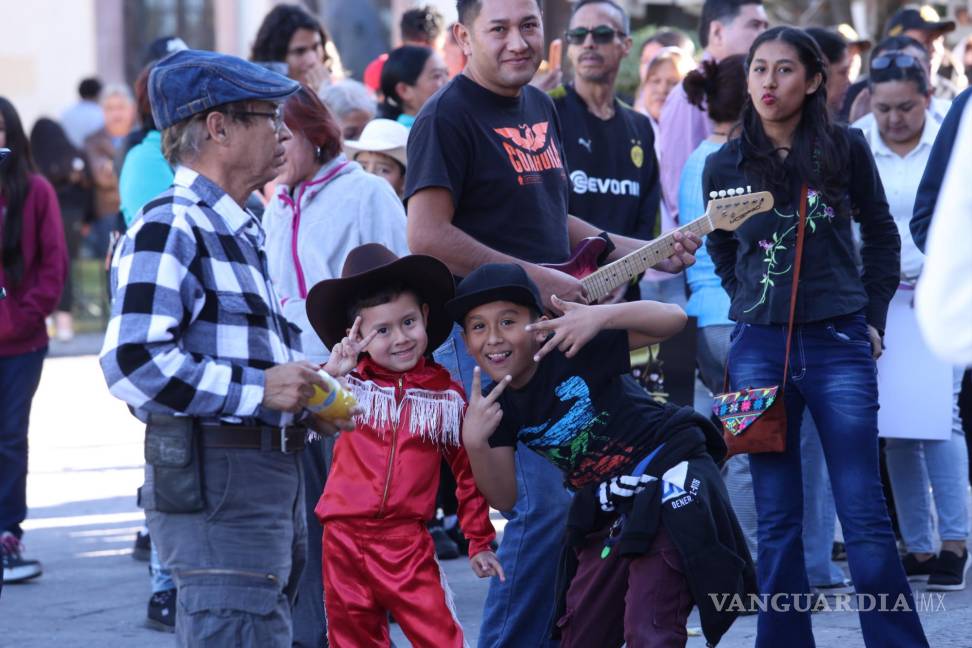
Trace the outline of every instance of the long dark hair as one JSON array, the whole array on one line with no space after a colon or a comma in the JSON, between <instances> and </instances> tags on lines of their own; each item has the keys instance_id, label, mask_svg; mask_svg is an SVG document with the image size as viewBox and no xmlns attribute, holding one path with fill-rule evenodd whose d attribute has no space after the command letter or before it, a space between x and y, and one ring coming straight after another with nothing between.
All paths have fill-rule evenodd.
<instances>
[{"instance_id":1,"label":"long dark hair","mask_svg":"<svg viewBox=\"0 0 972 648\"><path fill-rule=\"evenodd\" d=\"M795 50L808 78L821 74L821 82L816 91L805 97L800 120L793 135L791 146L785 166L776 146L769 140L750 96L746 99L741 118L741 143L746 171L755 176L762 185L785 196L790 190L792 173L821 193L826 203L837 209L841 202L840 188L847 183L844 174L849 147L847 140L831 122L828 111L826 94L827 62L815 40L802 29L783 26L770 29L756 38L749 51L746 61L747 76L756 52L763 43L778 40L789 45Z\"/></svg>"},{"instance_id":2,"label":"long dark hair","mask_svg":"<svg viewBox=\"0 0 972 648\"><path fill-rule=\"evenodd\" d=\"M77 171L83 170L87 167L83 153L72 144L60 124L50 118L40 118L33 126L30 136L30 145L37 170L58 190L70 184L77 178Z\"/></svg>"},{"instance_id":3,"label":"long dark hair","mask_svg":"<svg viewBox=\"0 0 972 648\"><path fill-rule=\"evenodd\" d=\"M0 96L0 114L3 118L6 138L5 146L11 150L11 154L0 171L0 190L6 201L6 207L2 222L3 237L2 246L2 264L7 277L16 285L22 277L24 260L22 249L23 212L30 184L30 175L36 171L28 139L16 109L7 98Z\"/></svg>"},{"instance_id":4,"label":"long dark hair","mask_svg":"<svg viewBox=\"0 0 972 648\"><path fill-rule=\"evenodd\" d=\"M306 29L320 34L322 47L327 45L329 39L326 31L319 21L301 6L294 4L281 4L274 7L265 17L259 29L251 50L250 60L260 62L281 62L286 60L290 40L298 29ZM325 63L328 55L324 53Z\"/></svg>"},{"instance_id":5,"label":"long dark hair","mask_svg":"<svg viewBox=\"0 0 972 648\"><path fill-rule=\"evenodd\" d=\"M397 119L402 113L405 107L402 99L395 88L400 81L410 85L415 85L433 51L429 48L421 46L406 45L395 49L389 55L383 66L380 81L380 88L384 97L379 109L382 117L393 120Z\"/></svg>"}]
</instances>

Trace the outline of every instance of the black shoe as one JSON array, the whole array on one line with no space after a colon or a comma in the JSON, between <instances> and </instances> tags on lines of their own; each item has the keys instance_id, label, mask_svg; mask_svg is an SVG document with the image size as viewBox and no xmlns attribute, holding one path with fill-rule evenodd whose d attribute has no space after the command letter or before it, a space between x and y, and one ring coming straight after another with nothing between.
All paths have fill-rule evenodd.
<instances>
[{"instance_id":1,"label":"black shoe","mask_svg":"<svg viewBox=\"0 0 972 648\"><path fill-rule=\"evenodd\" d=\"M0 553L2 553L3 573L3 584L21 582L38 577L42 572L41 563L36 560L27 560L22 557L23 546L18 538L8 531L0 535Z\"/></svg>"},{"instance_id":2,"label":"black shoe","mask_svg":"<svg viewBox=\"0 0 972 648\"><path fill-rule=\"evenodd\" d=\"M140 530L138 531L135 539L132 557L138 561L146 562L150 561L151 553L151 542L149 533L144 533Z\"/></svg>"},{"instance_id":3,"label":"black shoe","mask_svg":"<svg viewBox=\"0 0 972 648\"><path fill-rule=\"evenodd\" d=\"M934 567L928 579L926 590L931 591L959 591L964 589L966 585L966 574L972 564L972 557L966 548L961 556L950 551L944 550L939 553Z\"/></svg>"},{"instance_id":4,"label":"black shoe","mask_svg":"<svg viewBox=\"0 0 972 648\"><path fill-rule=\"evenodd\" d=\"M177 589L170 589L154 593L150 599L148 605L146 626L155 630L172 633L175 631Z\"/></svg>"},{"instance_id":5,"label":"black shoe","mask_svg":"<svg viewBox=\"0 0 972 648\"><path fill-rule=\"evenodd\" d=\"M461 556L468 556L469 550L469 543L463 534L458 524L454 524L451 528L447 529L446 533L451 540L455 543L459 551Z\"/></svg>"},{"instance_id":6,"label":"black shoe","mask_svg":"<svg viewBox=\"0 0 972 648\"><path fill-rule=\"evenodd\" d=\"M924 561L919 561L913 553L908 553L902 558L902 562L908 581L913 582L922 582L928 580L930 576L936 568L936 559L934 556Z\"/></svg>"},{"instance_id":7,"label":"black shoe","mask_svg":"<svg viewBox=\"0 0 972 648\"><path fill-rule=\"evenodd\" d=\"M458 558L460 554L458 547L441 526L431 526L429 530L434 542L436 555L439 560L450 560Z\"/></svg>"}]
</instances>

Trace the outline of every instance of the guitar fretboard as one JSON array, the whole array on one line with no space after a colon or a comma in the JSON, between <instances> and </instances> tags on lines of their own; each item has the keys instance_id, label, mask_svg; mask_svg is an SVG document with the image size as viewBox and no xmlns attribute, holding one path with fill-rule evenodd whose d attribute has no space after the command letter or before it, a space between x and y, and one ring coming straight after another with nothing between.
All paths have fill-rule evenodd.
<instances>
[{"instance_id":1,"label":"guitar fretboard","mask_svg":"<svg viewBox=\"0 0 972 648\"><path fill-rule=\"evenodd\" d=\"M674 232L693 233L700 238L713 231L715 227L709 215L704 215L688 224L671 231L633 252L604 266L581 280L589 298L592 303L610 294L613 290L626 283L646 270L673 255L675 251Z\"/></svg>"}]
</instances>

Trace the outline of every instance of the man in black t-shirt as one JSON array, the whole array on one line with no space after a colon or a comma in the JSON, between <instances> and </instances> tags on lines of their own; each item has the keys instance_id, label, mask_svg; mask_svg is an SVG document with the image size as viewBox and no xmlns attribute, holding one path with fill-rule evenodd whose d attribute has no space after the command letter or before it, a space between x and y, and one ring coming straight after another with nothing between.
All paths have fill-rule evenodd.
<instances>
[{"instance_id":1,"label":"man in black t-shirt","mask_svg":"<svg viewBox=\"0 0 972 648\"><path fill-rule=\"evenodd\" d=\"M406 179L409 248L441 259L458 276L465 276L487 262L519 263L538 285L547 307L553 294L570 301L586 300L579 279L537 264L567 261L572 245L601 231L582 220L568 215L568 182L559 122L553 103L543 92L528 85L539 67L544 41L540 6L536 0L460 0L457 4L459 20L453 32L467 59L466 69L425 103L411 130L408 143L409 172ZM535 458L518 459L521 495L506 527L499 554L508 578L504 584L492 579L483 616L479 647L518 645L542 646L553 611L551 595L568 501L558 472ZM663 262L661 270L677 271L692 260L698 239L685 239L676 256ZM643 241L619 236L613 237L615 258L643 246ZM458 334L453 335L460 371L471 363ZM462 380L469 389L471 377L467 371Z\"/></svg>"},{"instance_id":2,"label":"man in black t-shirt","mask_svg":"<svg viewBox=\"0 0 972 648\"><path fill-rule=\"evenodd\" d=\"M628 35L628 17L620 6L604 0L590 0L576 4L567 32L568 55L575 73L574 82L550 91L562 125L565 154L570 173L569 213L609 232L646 240L652 238L660 200L658 167L654 152L654 136L649 119L619 101L615 94L615 83L621 62L630 51L632 39Z\"/></svg>"},{"instance_id":3,"label":"man in black t-shirt","mask_svg":"<svg viewBox=\"0 0 972 648\"><path fill-rule=\"evenodd\" d=\"M615 96L615 83L621 62L631 49L628 16L620 6L608 0L586 0L575 5L567 33L568 55L575 73L574 82L550 91L563 127L565 156L570 172L569 212L608 232L645 240L652 239L661 196L657 161L654 152L654 135L649 119L620 102ZM636 283L632 284L625 295L630 300L641 296Z\"/></svg>"}]
</instances>

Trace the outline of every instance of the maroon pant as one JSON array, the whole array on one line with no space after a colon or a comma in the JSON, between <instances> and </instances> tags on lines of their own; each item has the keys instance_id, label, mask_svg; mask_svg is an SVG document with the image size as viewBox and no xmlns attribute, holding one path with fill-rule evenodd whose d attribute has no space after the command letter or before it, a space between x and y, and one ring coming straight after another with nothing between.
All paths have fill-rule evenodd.
<instances>
[{"instance_id":1,"label":"maroon pant","mask_svg":"<svg viewBox=\"0 0 972 648\"><path fill-rule=\"evenodd\" d=\"M600 558L607 532L592 534L585 545L577 551L579 566L567 592L566 614L557 622L562 631L561 648L587 648L592 646L616 648L626 643L628 648L683 648L687 642L686 622L692 607L692 599L679 555L662 526L659 530L648 553L634 558L621 558L615 550L605 559Z\"/></svg>"}]
</instances>

